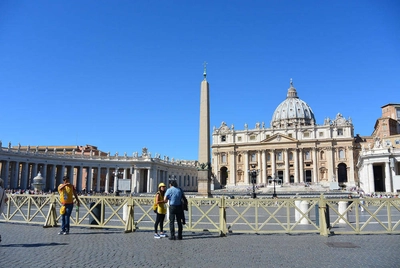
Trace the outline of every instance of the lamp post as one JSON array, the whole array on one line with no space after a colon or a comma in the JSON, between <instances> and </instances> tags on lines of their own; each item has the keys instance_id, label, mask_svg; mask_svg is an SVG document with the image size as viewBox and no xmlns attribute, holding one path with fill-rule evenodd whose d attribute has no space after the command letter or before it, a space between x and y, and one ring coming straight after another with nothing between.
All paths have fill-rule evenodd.
<instances>
[{"instance_id":1,"label":"lamp post","mask_svg":"<svg viewBox=\"0 0 400 268\"><path fill-rule=\"evenodd\" d=\"M273 198L277 198L276 189L276 174L274 174L273 179L274 185Z\"/></svg>"},{"instance_id":2,"label":"lamp post","mask_svg":"<svg viewBox=\"0 0 400 268\"><path fill-rule=\"evenodd\" d=\"M114 191L116 196L119 196L118 185L118 179L120 176L121 175L124 173L122 172L117 171L119 170L118 165L113 173L114 175Z\"/></svg>"},{"instance_id":3,"label":"lamp post","mask_svg":"<svg viewBox=\"0 0 400 268\"><path fill-rule=\"evenodd\" d=\"M256 167L255 165L251 165L252 170L248 170L248 174L250 175L253 186L253 191L251 195L252 198L256 198L255 187L256 180L259 173L259 170L254 168Z\"/></svg>"}]
</instances>

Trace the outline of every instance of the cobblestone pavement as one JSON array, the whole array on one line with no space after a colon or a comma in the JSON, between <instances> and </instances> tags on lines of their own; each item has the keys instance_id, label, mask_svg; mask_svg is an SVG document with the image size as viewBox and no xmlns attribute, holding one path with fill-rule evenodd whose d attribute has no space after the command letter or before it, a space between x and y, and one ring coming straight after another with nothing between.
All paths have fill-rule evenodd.
<instances>
[{"instance_id":1,"label":"cobblestone pavement","mask_svg":"<svg viewBox=\"0 0 400 268\"><path fill-rule=\"evenodd\" d=\"M142 267L292 267L400 267L400 235L336 235L328 237L323 237L317 234L287 235L230 234L226 237L220 238L217 234L205 232L200 233L184 232L183 241L171 241L166 238L154 239L152 231L140 231L125 234L121 230L109 229L95 229L72 227L70 235L57 235L59 228L45 228L35 225L0 223L0 232L2 239L0 246L0 267Z\"/></svg>"}]
</instances>

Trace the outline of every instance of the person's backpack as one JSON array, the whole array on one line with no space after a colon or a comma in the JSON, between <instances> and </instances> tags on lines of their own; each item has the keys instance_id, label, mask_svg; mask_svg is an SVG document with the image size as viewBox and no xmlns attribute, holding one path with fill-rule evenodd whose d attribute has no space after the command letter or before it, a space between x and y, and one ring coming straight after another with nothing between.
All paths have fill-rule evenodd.
<instances>
[{"instance_id":1,"label":"person's backpack","mask_svg":"<svg viewBox=\"0 0 400 268\"><path fill-rule=\"evenodd\" d=\"M184 211L188 211L188 201L185 195L184 194L183 190L181 188L182 196L181 202L182 204L182 208Z\"/></svg>"},{"instance_id":2,"label":"person's backpack","mask_svg":"<svg viewBox=\"0 0 400 268\"><path fill-rule=\"evenodd\" d=\"M156 214L157 212L158 205L157 202L157 194L160 194L160 192L157 192L154 197L153 206L153 210Z\"/></svg>"}]
</instances>

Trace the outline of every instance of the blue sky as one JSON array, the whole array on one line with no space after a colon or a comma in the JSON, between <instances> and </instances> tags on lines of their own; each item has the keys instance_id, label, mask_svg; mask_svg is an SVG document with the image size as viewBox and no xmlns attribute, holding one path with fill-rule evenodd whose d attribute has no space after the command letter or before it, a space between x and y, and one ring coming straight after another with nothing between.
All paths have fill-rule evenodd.
<instances>
[{"instance_id":1,"label":"blue sky","mask_svg":"<svg viewBox=\"0 0 400 268\"><path fill-rule=\"evenodd\" d=\"M235 130L243 129L245 122L252 128L258 122L264 122L269 126L275 108L284 100L292 77L299 96L313 109L318 125L327 117L334 118L339 111L345 118L352 117L356 132L363 136L371 135L376 119L381 116L381 106L390 103L400 103L400 2L395 0L315 1L235 1L188 0L174 1L102 1L2 0L0 4L0 139L5 147L9 141L14 145L94 145L107 152L131 155L146 146L153 155L157 153L178 159L198 159L198 140L200 84L203 78L203 61L207 62L207 79L210 83L211 127L220 125L222 121L235 125Z\"/></svg>"}]
</instances>

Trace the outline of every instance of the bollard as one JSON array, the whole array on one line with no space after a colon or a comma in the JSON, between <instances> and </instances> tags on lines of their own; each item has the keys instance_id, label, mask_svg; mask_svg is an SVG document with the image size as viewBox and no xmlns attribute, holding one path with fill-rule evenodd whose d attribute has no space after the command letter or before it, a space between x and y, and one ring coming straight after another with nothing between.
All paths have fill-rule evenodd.
<instances>
[{"instance_id":1,"label":"bollard","mask_svg":"<svg viewBox=\"0 0 400 268\"><path fill-rule=\"evenodd\" d=\"M298 211L302 209L300 208L301 200L296 200L295 203L295 222L298 222L299 221L301 217L301 213Z\"/></svg>"},{"instance_id":2,"label":"bollard","mask_svg":"<svg viewBox=\"0 0 400 268\"><path fill-rule=\"evenodd\" d=\"M343 214L343 216L339 219L339 223L346 223L346 221L344 221L348 219L347 212L345 212L347 208L348 204L348 202L346 201L339 201L338 204L338 210L339 214Z\"/></svg>"},{"instance_id":3,"label":"bollard","mask_svg":"<svg viewBox=\"0 0 400 268\"><path fill-rule=\"evenodd\" d=\"M127 202L123 207L123 220L126 221L127 221L128 217L128 207Z\"/></svg>"},{"instance_id":4,"label":"bollard","mask_svg":"<svg viewBox=\"0 0 400 268\"><path fill-rule=\"evenodd\" d=\"M307 201L302 201L300 205L300 208L301 210L307 217L304 217L301 219L300 224L308 224L309 222L308 218L306 218L309 217L309 213L307 213L307 212L309 208L309 202Z\"/></svg>"}]
</instances>

